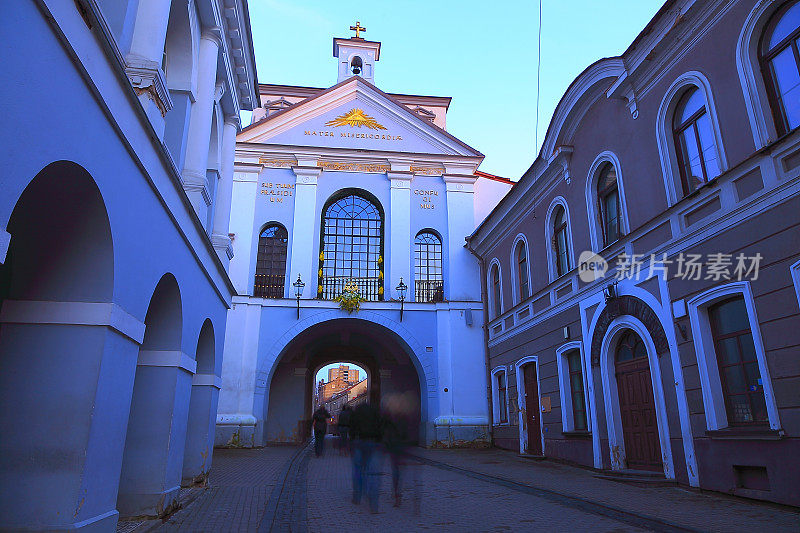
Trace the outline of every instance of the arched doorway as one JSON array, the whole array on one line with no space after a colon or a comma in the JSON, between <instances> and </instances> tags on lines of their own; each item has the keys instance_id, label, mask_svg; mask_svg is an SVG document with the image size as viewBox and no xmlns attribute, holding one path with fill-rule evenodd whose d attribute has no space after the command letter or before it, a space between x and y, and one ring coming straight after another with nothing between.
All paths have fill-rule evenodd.
<instances>
[{"instance_id":1,"label":"arched doorway","mask_svg":"<svg viewBox=\"0 0 800 533\"><path fill-rule=\"evenodd\" d=\"M615 371L627 465L630 469L663 471L652 382L646 348L642 339L635 331L628 329L622 332L614 350Z\"/></svg>"},{"instance_id":2,"label":"arched doorway","mask_svg":"<svg viewBox=\"0 0 800 533\"><path fill-rule=\"evenodd\" d=\"M11 236L10 247L0 272L0 428L0 529L66 530L82 522L112 529L117 517L113 510L122 449L116 445L124 435L125 421L118 418L117 401L127 401L126 376L133 371L133 341L99 317L113 312L114 255L109 221L101 192L87 171L73 162L63 161L50 164L36 175L20 196L6 227Z\"/></svg>"},{"instance_id":3,"label":"arched doorway","mask_svg":"<svg viewBox=\"0 0 800 533\"><path fill-rule=\"evenodd\" d=\"M380 325L362 319L340 318L319 323L308 328L293 338L282 351L272 369L266 403L263 436L264 442L300 442L310 434L310 420L312 412L316 372L329 363L347 361L359 366L367 372L369 380L368 397L370 402L383 407L388 400L399 395L415 399L411 416L420 423L426 410L426 397L421 394L421 380L416 357L405 343L391 331ZM424 424L414 424L409 438L419 441L425 438Z\"/></svg>"}]
</instances>

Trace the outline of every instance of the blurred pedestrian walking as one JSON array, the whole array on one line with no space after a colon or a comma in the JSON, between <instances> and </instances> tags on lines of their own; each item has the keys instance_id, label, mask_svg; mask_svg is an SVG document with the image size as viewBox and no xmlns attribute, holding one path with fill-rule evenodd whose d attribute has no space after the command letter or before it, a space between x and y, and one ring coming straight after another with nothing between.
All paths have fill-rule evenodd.
<instances>
[{"instance_id":1,"label":"blurred pedestrian walking","mask_svg":"<svg viewBox=\"0 0 800 533\"><path fill-rule=\"evenodd\" d=\"M355 408L350 418L351 430L353 441L352 465L353 503L358 505L365 493L372 513L378 513L378 496L380 488L380 467L381 461L380 444L382 439L383 425L382 418L377 407L368 403L364 403Z\"/></svg>"},{"instance_id":2,"label":"blurred pedestrian walking","mask_svg":"<svg viewBox=\"0 0 800 533\"><path fill-rule=\"evenodd\" d=\"M339 443L340 455L348 455L350 452L350 430L352 410L349 405L344 405L344 406L338 416L337 429L339 436Z\"/></svg>"},{"instance_id":3,"label":"blurred pedestrian walking","mask_svg":"<svg viewBox=\"0 0 800 533\"><path fill-rule=\"evenodd\" d=\"M315 450L315 456L320 457L324 452L324 441L327 430L327 420L332 415L321 405L314 413L312 418L313 420L314 444Z\"/></svg>"}]
</instances>

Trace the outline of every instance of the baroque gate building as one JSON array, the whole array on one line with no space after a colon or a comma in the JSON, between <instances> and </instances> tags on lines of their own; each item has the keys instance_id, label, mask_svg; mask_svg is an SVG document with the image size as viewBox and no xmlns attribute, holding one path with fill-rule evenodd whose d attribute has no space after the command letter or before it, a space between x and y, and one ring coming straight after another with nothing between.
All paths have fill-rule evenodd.
<instances>
[{"instance_id":1,"label":"baroque gate building","mask_svg":"<svg viewBox=\"0 0 800 533\"><path fill-rule=\"evenodd\" d=\"M484 156L445 131L445 121L450 98L384 93L373 84L382 44L356 37L333 39L339 83L327 89L261 84L262 107L254 112L253 121L237 138L231 233L234 253L230 273L238 292L228 318L216 439L217 445L259 446L271 442L297 442L307 437L317 369L336 361L358 364L368 373L371 402L379 403L400 394L420 422L419 441L429 446L488 442L488 409L478 261L465 247L465 239L511 186L509 181L477 171ZM336 298L349 290L364 299L357 312L342 311Z\"/></svg>"}]
</instances>

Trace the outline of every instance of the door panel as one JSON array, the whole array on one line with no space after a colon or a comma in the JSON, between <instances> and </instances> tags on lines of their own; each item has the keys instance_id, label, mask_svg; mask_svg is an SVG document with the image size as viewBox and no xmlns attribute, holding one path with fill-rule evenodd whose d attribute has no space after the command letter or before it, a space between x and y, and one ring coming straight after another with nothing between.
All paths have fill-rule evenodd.
<instances>
[{"instance_id":1,"label":"door panel","mask_svg":"<svg viewBox=\"0 0 800 533\"><path fill-rule=\"evenodd\" d=\"M542 455L542 450L541 435L540 416L541 416L539 403L538 382L535 362L522 367L524 379L526 421L528 436L528 446L527 453L535 455Z\"/></svg>"},{"instance_id":2,"label":"door panel","mask_svg":"<svg viewBox=\"0 0 800 533\"><path fill-rule=\"evenodd\" d=\"M632 469L663 471L653 391L648 359L639 358L625 363L617 363L616 374L626 456L628 467Z\"/></svg>"}]
</instances>

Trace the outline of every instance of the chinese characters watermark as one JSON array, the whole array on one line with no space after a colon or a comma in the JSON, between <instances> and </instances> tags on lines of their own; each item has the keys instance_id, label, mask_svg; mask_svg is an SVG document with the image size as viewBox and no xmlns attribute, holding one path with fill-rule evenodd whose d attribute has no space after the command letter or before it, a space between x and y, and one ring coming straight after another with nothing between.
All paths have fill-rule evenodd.
<instances>
[{"instance_id":1,"label":"chinese characters watermark","mask_svg":"<svg viewBox=\"0 0 800 533\"><path fill-rule=\"evenodd\" d=\"M681 252L670 260L665 253L658 256L654 254L631 254L623 253L618 256L614 276L614 280L641 280L656 277L666 280L672 278L694 281L699 280L719 281L748 279L754 281L758 279L760 265L763 257L759 252L754 255L717 253L699 254ZM581 280L588 283L604 277L609 268L608 261L593 252L586 251L581 253L579 260L578 273Z\"/></svg>"}]
</instances>

